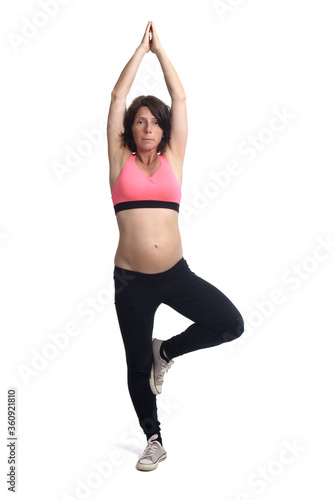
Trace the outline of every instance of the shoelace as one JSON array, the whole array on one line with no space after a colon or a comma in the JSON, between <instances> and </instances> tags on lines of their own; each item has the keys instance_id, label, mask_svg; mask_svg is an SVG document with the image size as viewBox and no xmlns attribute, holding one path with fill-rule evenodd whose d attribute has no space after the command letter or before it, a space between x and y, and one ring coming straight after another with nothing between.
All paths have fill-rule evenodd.
<instances>
[{"instance_id":1,"label":"shoelace","mask_svg":"<svg viewBox=\"0 0 333 500\"><path fill-rule=\"evenodd\" d=\"M163 381L163 378L166 373L167 373L171 366L174 362L175 361L170 360L169 362L165 362L161 368L160 373L160 377L158 377L159 382L160 381Z\"/></svg>"},{"instance_id":2,"label":"shoelace","mask_svg":"<svg viewBox=\"0 0 333 500\"><path fill-rule=\"evenodd\" d=\"M151 441L147 446L141 459L148 459L154 461L153 459L153 455L159 450L159 442L155 440L153 441Z\"/></svg>"}]
</instances>

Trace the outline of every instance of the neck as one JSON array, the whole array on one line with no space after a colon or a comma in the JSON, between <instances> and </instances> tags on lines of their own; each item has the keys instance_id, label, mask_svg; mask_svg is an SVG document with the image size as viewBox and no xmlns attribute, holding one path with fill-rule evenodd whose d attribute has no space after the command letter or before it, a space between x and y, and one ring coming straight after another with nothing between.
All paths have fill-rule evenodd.
<instances>
[{"instance_id":1,"label":"neck","mask_svg":"<svg viewBox=\"0 0 333 500\"><path fill-rule=\"evenodd\" d=\"M157 153L157 149L149 150L150 151L145 151L138 149L137 148L136 155L141 162L142 163L147 166L154 162L158 156Z\"/></svg>"}]
</instances>

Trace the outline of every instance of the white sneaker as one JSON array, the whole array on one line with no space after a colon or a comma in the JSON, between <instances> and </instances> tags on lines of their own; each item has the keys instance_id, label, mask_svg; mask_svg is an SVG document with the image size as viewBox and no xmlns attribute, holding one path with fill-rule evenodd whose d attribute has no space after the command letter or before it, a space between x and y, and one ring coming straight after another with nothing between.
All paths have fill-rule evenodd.
<instances>
[{"instance_id":1,"label":"white sneaker","mask_svg":"<svg viewBox=\"0 0 333 500\"><path fill-rule=\"evenodd\" d=\"M159 463L167 458L167 454L163 446L157 440L158 436L159 435L155 434L148 440L148 444L144 451L143 455L138 461L136 465L136 469L143 471L150 471L156 469Z\"/></svg>"},{"instance_id":2,"label":"white sneaker","mask_svg":"<svg viewBox=\"0 0 333 500\"><path fill-rule=\"evenodd\" d=\"M164 376L172 365L175 363L172 359L167 362L160 356L160 348L163 341L158 339L154 338L152 343L153 355L153 360L150 377L150 387L154 395L159 395L162 391L162 387Z\"/></svg>"}]
</instances>

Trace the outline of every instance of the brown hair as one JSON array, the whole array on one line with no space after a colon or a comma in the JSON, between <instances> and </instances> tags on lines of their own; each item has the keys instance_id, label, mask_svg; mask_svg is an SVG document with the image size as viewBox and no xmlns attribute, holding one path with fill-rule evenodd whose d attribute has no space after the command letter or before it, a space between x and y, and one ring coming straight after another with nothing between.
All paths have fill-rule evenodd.
<instances>
[{"instance_id":1,"label":"brown hair","mask_svg":"<svg viewBox=\"0 0 333 500\"><path fill-rule=\"evenodd\" d=\"M148 107L151 112L158 121L159 126L163 129L163 137L158 147L159 151L163 152L163 150L170 140L171 125L170 114L170 107L156 97L151 95L146 96L142 95L135 98L127 110L124 117L124 133L121 133L123 145L129 147L132 152L136 152L136 144L135 144L132 132L132 127L136 113L140 107L144 106Z\"/></svg>"}]
</instances>

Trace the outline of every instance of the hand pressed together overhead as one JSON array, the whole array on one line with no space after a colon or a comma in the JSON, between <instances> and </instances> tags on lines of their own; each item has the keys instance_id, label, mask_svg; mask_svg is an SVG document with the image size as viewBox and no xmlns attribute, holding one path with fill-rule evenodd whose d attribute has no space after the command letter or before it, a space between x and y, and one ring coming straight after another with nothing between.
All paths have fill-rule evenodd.
<instances>
[{"instance_id":1,"label":"hand pressed together overhead","mask_svg":"<svg viewBox=\"0 0 333 500\"><path fill-rule=\"evenodd\" d=\"M151 52L155 53L160 49L162 48L161 44L158 37L155 25L152 21L149 21L146 28L145 33L142 40L141 45L145 48L146 52L152 51ZM151 40L150 37L150 33L151 35Z\"/></svg>"}]
</instances>

